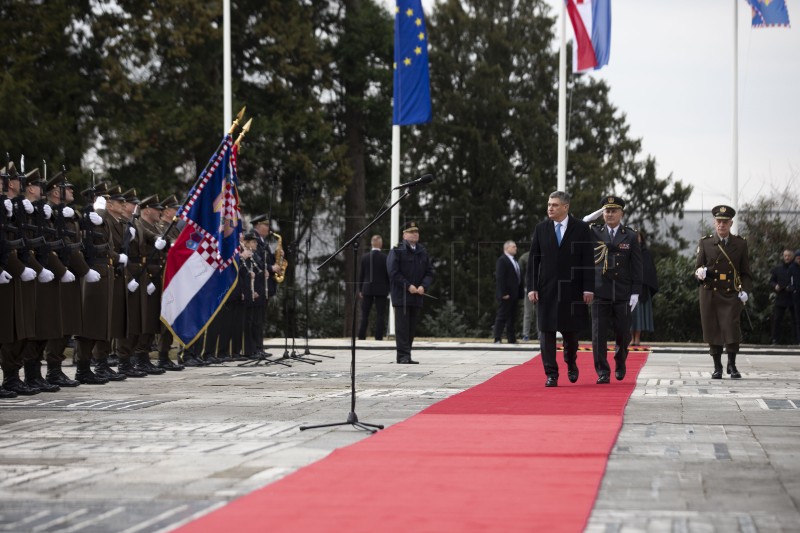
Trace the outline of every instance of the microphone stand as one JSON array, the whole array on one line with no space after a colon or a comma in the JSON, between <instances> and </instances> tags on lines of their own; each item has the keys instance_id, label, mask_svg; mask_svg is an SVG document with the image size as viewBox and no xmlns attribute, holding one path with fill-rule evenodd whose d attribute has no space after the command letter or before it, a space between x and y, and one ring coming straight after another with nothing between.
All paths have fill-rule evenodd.
<instances>
[{"instance_id":1,"label":"microphone stand","mask_svg":"<svg viewBox=\"0 0 800 533\"><path fill-rule=\"evenodd\" d=\"M402 195L386 209L381 212L366 226L359 231L321 264L318 269L322 269L347 247L352 245L353 259L353 278L351 282L353 289L353 318L351 328L351 363L350 367L351 381L351 408L345 422L311 425L298 427L301 431L310 429L348 425L373 433L380 429L384 429L384 425L370 424L359 420L355 411L356 399L355 383L356 379L356 339L357 293L358 289L357 282L357 274L359 259L358 249L360 238L396 205L411 194L411 188L407 187Z\"/></svg>"}]
</instances>

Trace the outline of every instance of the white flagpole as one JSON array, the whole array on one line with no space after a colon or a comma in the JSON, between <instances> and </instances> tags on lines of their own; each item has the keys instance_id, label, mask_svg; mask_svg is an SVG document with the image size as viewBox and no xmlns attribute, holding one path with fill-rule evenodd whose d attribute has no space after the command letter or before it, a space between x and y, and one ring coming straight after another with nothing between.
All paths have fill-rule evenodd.
<instances>
[{"instance_id":1,"label":"white flagpole","mask_svg":"<svg viewBox=\"0 0 800 533\"><path fill-rule=\"evenodd\" d=\"M738 0L734 0L733 27L733 82L732 145L732 179L730 195L731 199L731 207L738 211L738 168L739 164L738 141ZM738 231L737 219L733 218L731 231L735 233Z\"/></svg>"},{"instance_id":2,"label":"white flagpole","mask_svg":"<svg viewBox=\"0 0 800 533\"><path fill-rule=\"evenodd\" d=\"M390 206L399 199L399 189L395 189L400 183L400 161L401 127L393 124L392 134L391 188L392 187ZM400 206L399 204L390 212L391 222L391 234L387 240L390 250L400 235ZM389 305L389 316L388 335L395 335L394 311L393 306Z\"/></svg>"},{"instance_id":3,"label":"white flagpole","mask_svg":"<svg viewBox=\"0 0 800 533\"><path fill-rule=\"evenodd\" d=\"M231 63L231 36L230 13L230 0L223 0L223 86L224 112L223 135L227 134L231 124L233 122L232 107Z\"/></svg>"},{"instance_id":4,"label":"white flagpole","mask_svg":"<svg viewBox=\"0 0 800 533\"><path fill-rule=\"evenodd\" d=\"M561 0L560 27L559 79L558 137L557 172L557 190L566 191L566 11L565 2Z\"/></svg>"}]
</instances>

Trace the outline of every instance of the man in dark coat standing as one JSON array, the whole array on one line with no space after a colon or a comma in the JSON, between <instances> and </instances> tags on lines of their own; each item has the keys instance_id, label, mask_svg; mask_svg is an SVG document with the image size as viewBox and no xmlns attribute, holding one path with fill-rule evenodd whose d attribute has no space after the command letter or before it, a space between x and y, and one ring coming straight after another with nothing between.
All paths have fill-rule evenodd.
<instances>
[{"instance_id":1,"label":"man in dark coat standing","mask_svg":"<svg viewBox=\"0 0 800 533\"><path fill-rule=\"evenodd\" d=\"M361 320L358 335L358 339L365 340L371 308L374 303L376 310L376 318L374 330L376 340L382 340L385 329L385 316L388 305L389 283L386 254L382 252L382 238L378 234L371 237L371 251L362 255L359 277L359 297L361 301Z\"/></svg>"},{"instance_id":2,"label":"man in dark coat standing","mask_svg":"<svg viewBox=\"0 0 800 533\"><path fill-rule=\"evenodd\" d=\"M637 304L641 290L643 271L642 255L637 234L634 230L621 224L625 202L616 196L607 196L603 202L603 216L605 224L592 225L591 229L595 242L595 295L592 305L592 330L593 352L598 384L610 384L610 369L607 358L607 330L612 324L615 334L615 378L622 381L626 373L626 362L631 336L631 313Z\"/></svg>"},{"instance_id":3,"label":"man in dark coat standing","mask_svg":"<svg viewBox=\"0 0 800 533\"><path fill-rule=\"evenodd\" d=\"M548 220L537 224L532 241L527 275L528 299L537 305L537 323L539 331L543 365L547 378L545 387L557 387L559 371L556 359L556 332L560 330L564 343L564 358L568 368L568 379L574 383L578 378L577 354L578 344L577 332L589 323L588 305L592 303L594 290L594 270L593 249L589 225L569 214L570 195L565 192L557 191L550 194L547 209Z\"/></svg>"},{"instance_id":4,"label":"man in dark coat standing","mask_svg":"<svg viewBox=\"0 0 800 533\"><path fill-rule=\"evenodd\" d=\"M510 240L504 243L504 253L497 259L495 272L496 284L496 298L499 304L494 327L494 343L500 344L503 330L506 329L508 344L516 344L515 328L518 304L524 295L524 289L523 276L515 256L517 252L517 244Z\"/></svg>"},{"instance_id":5,"label":"man in dark coat standing","mask_svg":"<svg viewBox=\"0 0 800 533\"><path fill-rule=\"evenodd\" d=\"M773 312L771 343L775 345L782 341L783 337L781 333L783 318L788 309L790 316L791 332L787 344L800 342L797 329L793 298L793 293L796 289L796 282L792 283L792 266L794 262L794 252L787 248L782 251L782 262L771 270L771 276L769 282L770 289L775 293Z\"/></svg>"},{"instance_id":6,"label":"man in dark coat standing","mask_svg":"<svg viewBox=\"0 0 800 533\"><path fill-rule=\"evenodd\" d=\"M704 341L708 343L714 366L712 379L722 379L721 355L724 347L728 356L727 372L734 379L742 378L735 365L742 336L740 324L741 313L749 297L748 292L752 291L752 279L749 264L748 248L746 240L730 232L735 211L731 206L720 205L711 209L714 217L714 233L702 238L698 245L695 276L700 283L699 296L700 312Z\"/></svg>"},{"instance_id":7,"label":"man in dark coat standing","mask_svg":"<svg viewBox=\"0 0 800 533\"><path fill-rule=\"evenodd\" d=\"M403 235L403 242L391 250L387 259L387 266L391 287L391 299L395 314L395 329L398 364L419 364L410 358L417 322L422 308L424 296L433 281L433 266L426 250L419 242L419 229L415 221L404 224Z\"/></svg>"}]
</instances>

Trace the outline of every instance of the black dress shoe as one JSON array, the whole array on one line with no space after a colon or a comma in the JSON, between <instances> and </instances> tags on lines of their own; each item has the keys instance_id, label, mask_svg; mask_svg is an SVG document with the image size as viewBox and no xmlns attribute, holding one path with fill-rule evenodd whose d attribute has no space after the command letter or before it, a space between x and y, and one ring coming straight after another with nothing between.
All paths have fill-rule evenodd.
<instances>
[{"instance_id":1,"label":"black dress shoe","mask_svg":"<svg viewBox=\"0 0 800 533\"><path fill-rule=\"evenodd\" d=\"M64 374L60 366L56 367L48 368L47 374L45 379L50 383L62 387L76 387L80 384L77 380L73 380Z\"/></svg>"},{"instance_id":2,"label":"black dress shoe","mask_svg":"<svg viewBox=\"0 0 800 533\"><path fill-rule=\"evenodd\" d=\"M731 364L728 365L730 375L731 374L731 379L741 379L741 375L735 365Z\"/></svg>"},{"instance_id":3,"label":"black dress shoe","mask_svg":"<svg viewBox=\"0 0 800 533\"><path fill-rule=\"evenodd\" d=\"M548 377L545 384L545 387L557 387L558 383L558 379L553 377Z\"/></svg>"},{"instance_id":4,"label":"black dress shoe","mask_svg":"<svg viewBox=\"0 0 800 533\"><path fill-rule=\"evenodd\" d=\"M127 376L127 377L138 378L146 377L148 373L143 370L138 369L134 367L130 359L120 359L118 367L118 373Z\"/></svg>"},{"instance_id":5,"label":"black dress shoe","mask_svg":"<svg viewBox=\"0 0 800 533\"><path fill-rule=\"evenodd\" d=\"M25 380L26 384L31 388L35 388L42 392L56 392L60 391L60 386L50 383L40 376L35 376L30 379Z\"/></svg>"},{"instance_id":6,"label":"black dress shoe","mask_svg":"<svg viewBox=\"0 0 800 533\"><path fill-rule=\"evenodd\" d=\"M97 375L88 368L79 368L76 372L76 378L81 384L96 385L103 385L108 383L110 381L108 379L102 376Z\"/></svg>"},{"instance_id":7,"label":"black dress shoe","mask_svg":"<svg viewBox=\"0 0 800 533\"><path fill-rule=\"evenodd\" d=\"M3 382L3 388L6 390L11 391L19 395L23 395L28 396L40 393L39 389L32 389L17 376L10 375L6 377Z\"/></svg>"},{"instance_id":8,"label":"black dress shoe","mask_svg":"<svg viewBox=\"0 0 800 533\"><path fill-rule=\"evenodd\" d=\"M184 358L184 362L185 366L190 367L201 367L206 365L200 360L196 357L192 356Z\"/></svg>"},{"instance_id":9,"label":"black dress shoe","mask_svg":"<svg viewBox=\"0 0 800 533\"><path fill-rule=\"evenodd\" d=\"M397 364L419 364L418 361L413 360L409 357L407 358L403 358L397 359Z\"/></svg>"},{"instance_id":10,"label":"black dress shoe","mask_svg":"<svg viewBox=\"0 0 800 533\"><path fill-rule=\"evenodd\" d=\"M573 363L568 366L568 378L571 383L577 382L579 375L579 369L577 364Z\"/></svg>"},{"instance_id":11,"label":"black dress shoe","mask_svg":"<svg viewBox=\"0 0 800 533\"><path fill-rule=\"evenodd\" d=\"M620 362L622 363L617 363L615 371L615 378L620 381L623 380L626 374L626 363L624 362Z\"/></svg>"},{"instance_id":12,"label":"black dress shoe","mask_svg":"<svg viewBox=\"0 0 800 533\"><path fill-rule=\"evenodd\" d=\"M609 384L610 382L610 376L606 374L604 374L599 376L596 382L596 384Z\"/></svg>"},{"instance_id":13,"label":"black dress shoe","mask_svg":"<svg viewBox=\"0 0 800 533\"><path fill-rule=\"evenodd\" d=\"M712 379L722 379L722 369L721 367L719 368L715 368L715 369L711 376Z\"/></svg>"}]
</instances>

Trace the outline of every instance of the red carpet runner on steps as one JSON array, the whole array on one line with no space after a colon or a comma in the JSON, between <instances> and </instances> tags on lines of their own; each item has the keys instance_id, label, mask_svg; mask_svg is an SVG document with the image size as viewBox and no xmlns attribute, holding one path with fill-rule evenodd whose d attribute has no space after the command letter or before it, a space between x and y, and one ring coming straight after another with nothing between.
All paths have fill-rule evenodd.
<instances>
[{"instance_id":1,"label":"red carpet runner on steps","mask_svg":"<svg viewBox=\"0 0 800 533\"><path fill-rule=\"evenodd\" d=\"M179 533L216 532L394 532L547 531L580 532L586 527L612 447L621 427L624 408L635 386L637 376L646 359L646 353L633 352L629 355L625 380L597 386L591 353L581 352L578 358L581 379L570 385L562 362L558 388L544 388L545 377L539 357L505 371L480 385L438 403L407 420L352 445L335 451L328 457L180 528ZM613 371L613 352L608 353Z\"/></svg>"}]
</instances>

